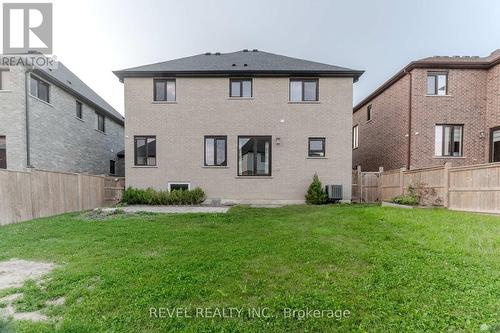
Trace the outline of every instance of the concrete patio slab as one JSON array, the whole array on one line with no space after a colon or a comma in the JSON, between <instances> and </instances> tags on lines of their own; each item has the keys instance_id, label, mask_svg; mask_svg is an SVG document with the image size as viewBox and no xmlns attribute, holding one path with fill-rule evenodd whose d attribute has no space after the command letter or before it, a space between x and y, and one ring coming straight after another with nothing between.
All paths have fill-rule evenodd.
<instances>
[{"instance_id":1,"label":"concrete patio slab","mask_svg":"<svg viewBox=\"0 0 500 333\"><path fill-rule=\"evenodd\" d=\"M119 209L124 211L127 213L147 212L160 213L173 213L177 214L182 213L226 213L230 207L223 207L215 206L217 207L209 206L156 206L140 205L135 206L129 206L117 208L104 208L102 212L113 211Z\"/></svg>"}]
</instances>

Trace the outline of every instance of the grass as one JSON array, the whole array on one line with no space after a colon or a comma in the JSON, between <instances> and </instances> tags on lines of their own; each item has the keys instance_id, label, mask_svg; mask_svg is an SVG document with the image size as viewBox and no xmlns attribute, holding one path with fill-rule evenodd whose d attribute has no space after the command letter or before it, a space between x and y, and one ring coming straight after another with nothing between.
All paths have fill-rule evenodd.
<instances>
[{"instance_id":1,"label":"grass","mask_svg":"<svg viewBox=\"0 0 500 333\"><path fill-rule=\"evenodd\" d=\"M368 331L392 332L415 331L444 332L479 331L482 326L492 332L500 330L500 218L434 209L404 210L365 205L347 206L298 206L275 209L234 208L226 215L188 214L184 215L118 214L103 218L76 213L0 227L0 260L16 258L57 262L60 266L40 285L29 281L21 290L26 296L15 304L25 312L42 308L47 300L65 296L66 304L45 309L53 320L44 323L18 322L0 322L0 329L21 332L161 332L172 331L201 332L273 332ZM150 308L188 308L191 315L195 315L196 308L243 308L243 315L230 318L150 318ZM327 317L302 319L284 317L284 308L350 311L342 320ZM252 307L263 309L268 318L250 316L245 312Z\"/></svg>"}]
</instances>

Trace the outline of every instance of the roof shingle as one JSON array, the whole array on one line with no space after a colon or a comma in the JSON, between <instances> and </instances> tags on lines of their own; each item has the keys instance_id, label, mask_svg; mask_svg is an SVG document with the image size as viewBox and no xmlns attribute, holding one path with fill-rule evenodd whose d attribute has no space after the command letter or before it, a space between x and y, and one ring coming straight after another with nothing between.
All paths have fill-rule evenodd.
<instances>
[{"instance_id":1,"label":"roof shingle","mask_svg":"<svg viewBox=\"0 0 500 333\"><path fill-rule=\"evenodd\" d=\"M114 72L122 81L124 77L131 76L142 76L150 74L171 74L176 75L189 74L193 75L200 74L208 75L227 74L238 74L242 73L253 74L286 74L290 75L311 74L319 74L341 76L349 76L357 80L363 72L347 68L294 58L256 50L243 50L230 53L207 53L163 62L116 71Z\"/></svg>"},{"instance_id":2,"label":"roof shingle","mask_svg":"<svg viewBox=\"0 0 500 333\"><path fill-rule=\"evenodd\" d=\"M46 77L47 79L78 96L91 102L104 113L113 118L123 125L124 117L110 105L99 95L95 92L61 62L59 62L55 68L36 68L36 73Z\"/></svg>"}]
</instances>

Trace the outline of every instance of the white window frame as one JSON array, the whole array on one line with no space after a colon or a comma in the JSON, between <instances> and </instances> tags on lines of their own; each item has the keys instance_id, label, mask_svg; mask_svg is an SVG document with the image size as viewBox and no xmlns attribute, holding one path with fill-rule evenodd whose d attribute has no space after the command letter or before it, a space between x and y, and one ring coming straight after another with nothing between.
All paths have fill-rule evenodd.
<instances>
[{"instance_id":1,"label":"white window frame","mask_svg":"<svg viewBox=\"0 0 500 333\"><path fill-rule=\"evenodd\" d=\"M191 186L190 182L187 182L177 181L175 182L168 182L167 187L168 191L171 192L171 186L174 185L186 185L187 183L188 187L188 190L191 190Z\"/></svg>"},{"instance_id":2,"label":"white window frame","mask_svg":"<svg viewBox=\"0 0 500 333\"><path fill-rule=\"evenodd\" d=\"M357 124L352 127L352 148L353 150L359 148L359 127Z\"/></svg>"},{"instance_id":3,"label":"white window frame","mask_svg":"<svg viewBox=\"0 0 500 333\"><path fill-rule=\"evenodd\" d=\"M448 72L428 72L427 74L426 87L426 92L427 96L447 96L448 94ZM429 93L428 88L428 81L431 76L434 82L434 91L433 93ZM439 86L440 78L444 78L445 89L444 93L439 90Z\"/></svg>"},{"instance_id":4,"label":"white window frame","mask_svg":"<svg viewBox=\"0 0 500 333\"><path fill-rule=\"evenodd\" d=\"M452 158L458 158L463 157L464 133L464 128L463 124L435 124L435 157ZM460 140L460 151L458 156L448 155L443 155L444 146L443 148L444 140L443 142L444 136L444 128L447 127L457 127L455 126L461 127Z\"/></svg>"}]
</instances>

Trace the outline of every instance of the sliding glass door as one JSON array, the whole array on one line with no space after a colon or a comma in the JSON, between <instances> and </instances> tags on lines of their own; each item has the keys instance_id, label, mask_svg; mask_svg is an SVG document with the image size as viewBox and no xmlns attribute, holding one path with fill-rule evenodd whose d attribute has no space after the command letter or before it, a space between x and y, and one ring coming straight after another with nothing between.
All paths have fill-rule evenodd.
<instances>
[{"instance_id":1,"label":"sliding glass door","mask_svg":"<svg viewBox=\"0 0 500 333\"><path fill-rule=\"evenodd\" d=\"M271 136L238 136L238 176L271 176Z\"/></svg>"}]
</instances>

